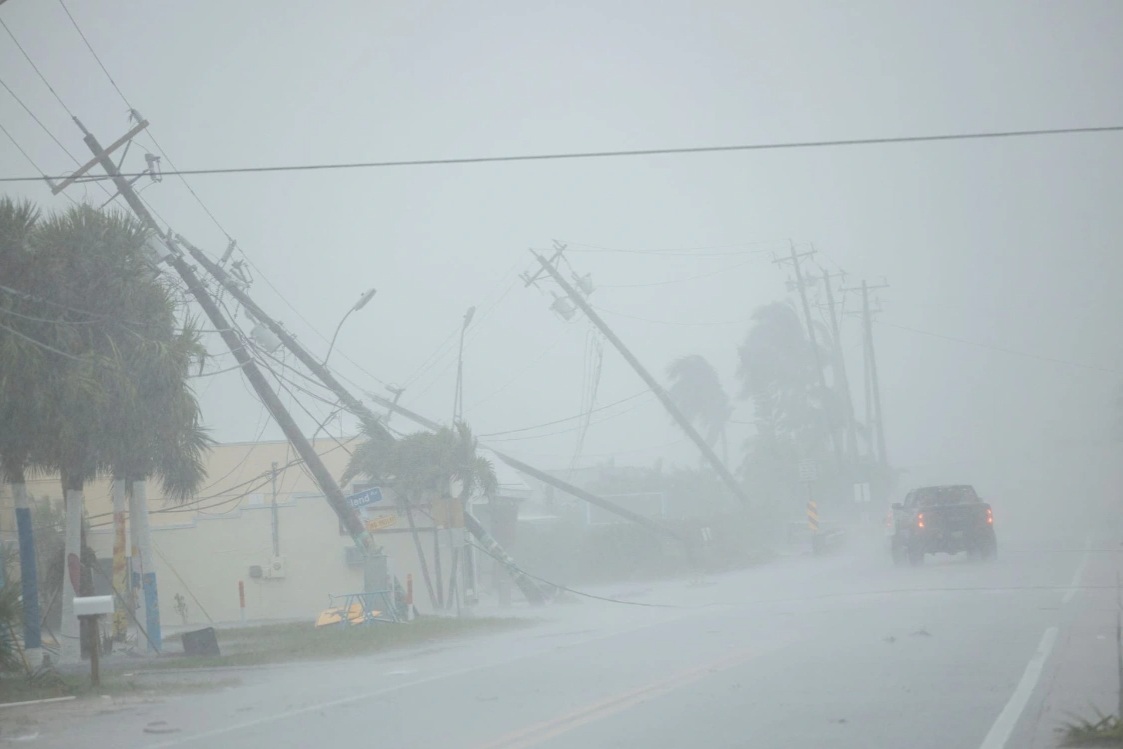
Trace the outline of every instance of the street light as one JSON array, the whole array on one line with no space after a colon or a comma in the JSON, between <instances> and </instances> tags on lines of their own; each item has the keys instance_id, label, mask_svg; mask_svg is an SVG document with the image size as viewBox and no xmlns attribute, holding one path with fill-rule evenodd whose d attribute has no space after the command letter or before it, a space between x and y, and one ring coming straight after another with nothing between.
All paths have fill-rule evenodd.
<instances>
[{"instance_id":1,"label":"street light","mask_svg":"<svg viewBox=\"0 0 1123 749\"><path fill-rule=\"evenodd\" d=\"M456 390L454 398L454 403L453 424L457 423L462 420L463 414L463 395L462 391L463 359L464 339L466 331L473 318L476 309L473 305L465 313L460 334L458 361L456 384Z\"/></svg>"},{"instance_id":2,"label":"street light","mask_svg":"<svg viewBox=\"0 0 1123 749\"><path fill-rule=\"evenodd\" d=\"M343 324L352 313L361 310L373 297L376 293L376 289L372 288L362 294L357 302L344 315L337 326L334 333L327 353L321 365L326 365L335 344L338 335Z\"/></svg>"}]
</instances>

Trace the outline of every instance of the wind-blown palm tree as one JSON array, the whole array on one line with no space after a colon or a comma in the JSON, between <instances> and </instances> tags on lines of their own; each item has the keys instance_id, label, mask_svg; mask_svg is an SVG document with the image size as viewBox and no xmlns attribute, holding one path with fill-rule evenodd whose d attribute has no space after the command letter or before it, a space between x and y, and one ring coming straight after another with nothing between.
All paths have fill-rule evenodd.
<instances>
[{"instance_id":1,"label":"wind-blown palm tree","mask_svg":"<svg viewBox=\"0 0 1123 749\"><path fill-rule=\"evenodd\" d=\"M34 541L34 532L26 485L26 473L34 469L36 459L41 456L43 435L38 418L44 409L40 384L49 354L32 342L50 320L41 316L43 311L28 304L34 290L34 257L29 243L40 213L29 203L3 198L0 202L0 268L4 268L3 283L9 288L0 291L0 425L0 478L12 486L20 550L20 569L24 648L34 651L40 647L38 574ZM17 326L28 331L20 336Z\"/></svg>"},{"instance_id":2,"label":"wind-blown palm tree","mask_svg":"<svg viewBox=\"0 0 1123 749\"><path fill-rule=\"evenodd\" d=\"M753 324L739 349L740 363L737 373L742 381L741 396L752 400L759 434L765 443L775 443L781 440L793 440L811 448L826 439L819 413L824 401L815 370L815 358L809 341L794 309L788 304L777 302L757 308L752 315Z\"/></svg>"},{"instance_id":3,"label":"wind-blown palm tree","mask_svg":"<svg viewBox=\"0 0 1123 749\"><path fill-rule=\"evenodd\" d=\"M442 600L437 594L413 514L414 508L425 502L453 499L464 502L477 490L486 494L494 494L498 484L492 463L477 454L477 443L466 424L457 424L455 428L443 428L435 432L417 432L394 441L377 424L363 424L364 441L355 449L341 478L344 484L360 476L392 489L407 519L415 545L422 574L431 605L436 609ZM455 478L460 485L459 497L451 498L450 482Z\"/></svg>"},{"instance_id":4,"label":"wind-blown palm tree","mask_svg":"<svg viewBox=\"0 0 1123 749\"><path fill-rule=\"evenodd\" d=\"M666 369L671 382L668 394L687 419L697 424L703 431L707 442L712 448L720 438L722 442L723 462L727 462L726 429L732 414L730 400L714 367L702 355L690 355L677 358Z\"/></svg>"},{"instance_id":5,"label":"wind-blown palm tree","mask_svg":"<svg viewBox=\"0 0 1123 749\"><path fill-rule=\"evenodd\" d=\"M131 502L130 516L138 531L141 586L145 603L147 638L153 648L161 643L155 564L148 529L147 479L157 476L162 480L164 496L179 501L192 495L207 476L203 459L211 442L202 426L199 404L188 384L189 367L203 352L196 329L190 321L179 330L172 301L163 287L152 286L146 298L134 298L132 308L121 312L132 319L145 321L138 332L145 339L122 353L124 360L123 375L113 379L109 393L107 443L103 446L113 475L112 490L114 505L114 586L120 591L125 590L125 534L124 519L126 499ZM126 628L125 611L119 607L115 621L115 633L123 637Z\"/></svg>"},{"instance_id":6,"label":"wind-blown palm tree","mask_svg":"<svg viewBox=\"0 0 1123 749\"><path fill-rule=\"evenodd\" d=\"M198 406L186 383L189 361L198 351L197 335L190 325L179 332L170 292L153 271L145 251L147 233L139 223L121 213L104 214L82 205L41 223L32 236L37 272L44 279L43 290L59 309L80 310L83 320L52 326L50 340L59 357L42 381L50 402L42 420L51 448L42 461L60 472L66 491L66 578L72 584L64 585L62 634L65 656L74 656L72 603L81 566L79 546L84 484L95 477L108 474L134 481L134 497L139 491L142 506L143 480L158 473L173 495L186 496L203 478L201 455L207 439L199 429ZM147 610L152 611L155 603L154 584L145 586ZM146 507L133 512L133 524L146 524ZM144 579L154 582L150 557ZM148 635L159 647L158 627Z\"/></svg>"}]
</instances>

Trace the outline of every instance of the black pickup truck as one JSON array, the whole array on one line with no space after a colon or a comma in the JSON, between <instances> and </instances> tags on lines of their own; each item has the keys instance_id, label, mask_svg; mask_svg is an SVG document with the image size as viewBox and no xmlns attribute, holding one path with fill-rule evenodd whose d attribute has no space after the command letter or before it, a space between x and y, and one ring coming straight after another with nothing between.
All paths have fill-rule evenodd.
<instances>
[{"instance_id":1,"label":"black pickup truck","mask_svg":"<svg viewBox=\"0 0 1123 749\"><path fill-rule=\"evenodd\" d=\"M994 559L998 553L991 506L980 499L971 485L950 485L919 488L909 493L903 503L895 503L892 507L889 529L891 551L894 562L899 565L909 562L913 565L922 565L926 554L935 553L955 554L964 551L975 558Z\"/></svg>"}]
</instances>

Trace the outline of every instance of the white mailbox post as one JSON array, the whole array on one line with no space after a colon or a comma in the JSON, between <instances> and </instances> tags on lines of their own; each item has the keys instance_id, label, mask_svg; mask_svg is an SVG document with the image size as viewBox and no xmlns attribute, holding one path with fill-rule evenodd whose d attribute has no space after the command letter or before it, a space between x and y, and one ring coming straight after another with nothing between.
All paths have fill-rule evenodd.
<instances>
[{"instance_id":1,"label":"white mailbox post","mask_svg":"<svg viewBox=\"0 0 1123 749\"><path fill-rule=\"evenodd\" d=\"M97 617L112 614L114 610L113 596L101 596L75 597L73 601L74 612L77 617L88 622L88 628L95 633L90 647L91 669L91 684L96 687L100 685L99 664L100 638L97 632Z\"/></svg>"}]
</instances>

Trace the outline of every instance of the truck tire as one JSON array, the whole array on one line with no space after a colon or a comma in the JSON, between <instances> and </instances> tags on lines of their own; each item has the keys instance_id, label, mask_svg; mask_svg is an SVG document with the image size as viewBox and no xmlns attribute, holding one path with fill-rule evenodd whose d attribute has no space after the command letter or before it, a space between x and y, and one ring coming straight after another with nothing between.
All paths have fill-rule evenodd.
<instances>
[{"instance_id":1,"label":"truck tire","mask_svg":"<svg viewBox=\"0 0 1123 749\"><path fill-rule=\"evenodd\" d=\"M984 540L981 550L981 558L986 561L993 561L997 559L997 543L996 536L992 533Z\"/></svg>"},{"instance_id":2,"label":"truck tire","mask_svg":"<svg viewBox=\"0 0 1123 749\"><path fill-rule=\"evenodd\" d=\"M923 565L925 554L923 549L914 544L910 544L907 548L908 559L911 565L915 567Z\"/></svg>"},{"instance_id":3,"label":"truck tire","mask_svg":"<svg viewBox=\"0 0 1123 749\"><path fill-rule=\"evenodd\" d=\"M891 544L891 557L895 566L899 567L904 565L907 560L907 555L905 550L900 543L894 540Z\"/></svg>"}]
</instances>

